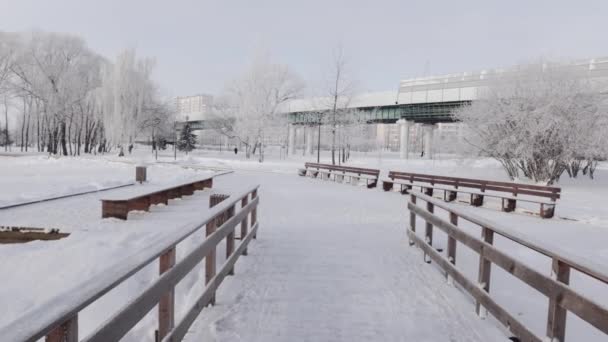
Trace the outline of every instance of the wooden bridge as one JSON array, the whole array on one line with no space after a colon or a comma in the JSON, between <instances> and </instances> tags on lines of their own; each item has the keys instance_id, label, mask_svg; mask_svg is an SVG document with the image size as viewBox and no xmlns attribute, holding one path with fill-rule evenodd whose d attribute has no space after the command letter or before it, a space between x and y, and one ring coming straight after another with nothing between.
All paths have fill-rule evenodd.
<instances>
[{"instance_id":1,"label":"wooden bridge","mask_svg":"<svg viewBox=\"0 0 608 342\"><path fill-rule=\"evenodd\" d=\"M593 279L606 287L608 275L603 268L583 261L474 215L458 206L418 193L405 197L398 194L286 175L261 178L261 184L227 196L213 195L210 200L211 209L200 222L192 223L170 238L159 239L107 274L101 274L83 282L76 295L56 298L33 309L12 323L0 329L0 336L7 341L114 341L121 340L156 306L157 327L147 335L150 341L215 340L233 339L275 341L310 340L318 341L409 340L445 341L450 339L472 341L507 341L509 337L525 341L541 341L547 336L563 342L568 335L567 313L577 316L605 338L608 333L608 312L601 298L594 298L570 283L571 273L577 273ZM85 334L79 328L79 318L85 310L143 268L159 260L159 277L150 281L145 290L114 311L105 322ZM543 314L546 330L538 331L528 316L521 318L493 296L499 283L490 283L491 275L499 270L534 289L547 299L549 309ZM205 290L176 309L175 288L188 275L197 272L205 273ZM520 248L547 258L551 266L547 271L524 262L504 250L506 240ZM177 261L176 254L181 242L199 232L207 236ZM473 276L461 267L470 263L471 250L478 257L477 273ZM271 188L261 194L266 204L259 216L260 190ZM259 175L237 175L248 182L260 179ZM264 227L258 243L250 244L260 230L260 221ZM345 193L337 204L334 195L337 191ZM409 247L407 241L423 250L424 259L417 249ZM423 261L435 263L443 274ZM226 256L217 256L220 249ZM292 187L299 189L295 196ZM495 319L481 319L487 315Z\"/></svg>"}]
</instances>

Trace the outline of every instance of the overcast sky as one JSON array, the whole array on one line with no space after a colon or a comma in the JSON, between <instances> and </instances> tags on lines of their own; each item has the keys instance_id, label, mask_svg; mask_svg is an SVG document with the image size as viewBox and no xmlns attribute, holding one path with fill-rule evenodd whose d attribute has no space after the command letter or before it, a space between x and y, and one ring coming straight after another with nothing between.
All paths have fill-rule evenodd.
<instances>
[{"instance_id":1,"label":"overcast sky","mask_svg":"<svg viewBox=\"0 0 608 342\"><path fill-rule=\"evenodd\" d=\"M352 78L356 79L359 91L397 90L399 79L427 75L477 70L511 65L542 58L584 58L608 56L608 0L547 1L521 0L498 1L486 0L473 1L455 0L433 1L384 1L278 0L266 1L108 0L0 0L0 30L15 31L35 29L73 33L84 37L92 49L110 58L126 47L136 47L139 54L155 57L157 61L156 77L167 95L186 95L200 93L219 93L227 81L243 71L254 55L261 50L266 50L276 62L288 64L314 87L318 87L336 46L342 45L349 60Z\"/></svg>"}]
</instances>

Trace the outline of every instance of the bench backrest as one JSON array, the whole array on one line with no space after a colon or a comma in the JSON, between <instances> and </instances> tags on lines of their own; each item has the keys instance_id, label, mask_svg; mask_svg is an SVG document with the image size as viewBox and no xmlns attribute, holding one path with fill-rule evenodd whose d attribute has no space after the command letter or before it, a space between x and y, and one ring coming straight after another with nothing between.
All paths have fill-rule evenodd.
<instances>
[{"instance_id":1,"label":"bench backrest","mask_svg":"<svg viewBox=\"0 0 608 342\"><path fill-rule=\"evenodd\" d=\"M331 171L339 171L346 172L369 175L373 176L378 177L380 173L380 170L376 169L361 168L345 166L341 166L328 164L312 163L305 163L305 168L314 168L319 170L323 169Z\"/></svg>"},{"instance_id":2,"label":"bench backrest","mask_svg":"<svg viewBox=\"0 0 608 342\"><path fill-rule=\"evenodd\" d=\"M528 184L507 182L493 181L477 179L444 176L413 173L394 171L389 171L389 178L396 179L407 180L411 182L417 182L428 183L432 185L437 184L453 186L457 188L462 187L479 189L483 191L493 191L510 193L514 195L527 195L550 198L552 200L560 199L561 188L555 187Z\"/></svg>"}]
</instances>

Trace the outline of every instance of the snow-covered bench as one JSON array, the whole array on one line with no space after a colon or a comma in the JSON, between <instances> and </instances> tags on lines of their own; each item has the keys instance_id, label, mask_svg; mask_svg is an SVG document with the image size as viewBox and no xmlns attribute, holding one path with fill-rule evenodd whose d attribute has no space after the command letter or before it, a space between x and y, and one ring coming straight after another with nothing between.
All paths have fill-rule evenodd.
<instances>
[{"instance_id":1,"label":"snow-covered bench","mask_svg":"<svg viewBox=\"0 0 608 342\"><path fill-rule=\"evenodd\" d=\"M361 180L365 180L368 188L372 188L377 186L380 171L377 169L372 169L324 164L312 163L305 163L304 168L298 170L299 176L309 176L316 179L318 177L324 180L333 180L341 183L345 181L353 185L358 185Z\"/></svg>"},{"instance_id":2,"label":"snow-covered bench","mask_svg":"<svg viewBox=\"0 0 608 342\"><path fill-rule=\"evenodd\" d=\"M390 192L395 184L400 185L402 194L416 186L427 195L432 196L434 190L442 191L444 200L448 202L456 200L458 193L464 193L470 196L470 204L474 206L482 206L485 197L497 198L501 200L501 207L504 212L514 212L518 201L523 202L535 203L540 205L539 215L544 218L552 218L555 212L556 200L560 198L561 188L554 187L517 183L493 181L432 175L390 171L388 179L383 179L383 189Z\"/></svg>"},{"instance_id":3,"label":"snow-covered bench","mask_svg":"<svg viewBox=\"0 0 608 342\"><path fill-rule=\"evenodd\" d=\"M203 178L153 189L147 188L142 188L138 193L121 196L110 197L102 199L102 218L113 217L126 220L129 212L135 210L139 210L148 211L151 205L162 203L167 204L169 199L179 198L185 195L192 195L194 191L212 187L214 175Z\"/></svg>"}]
</instances>

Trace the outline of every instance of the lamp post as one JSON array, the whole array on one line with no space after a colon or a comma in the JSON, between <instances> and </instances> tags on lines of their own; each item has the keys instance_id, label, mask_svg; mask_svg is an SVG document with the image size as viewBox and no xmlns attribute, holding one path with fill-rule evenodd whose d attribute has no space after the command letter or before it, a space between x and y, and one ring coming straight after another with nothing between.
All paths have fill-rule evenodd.
<instances>
[{"instance_id":1,"label":"lamp post","mask_svg":"<svg viewBox=\"0 0 608 342\"><path fill-rule=\"evenodd\" d=\"M317 163L320 163L320 151L321 133L321 123L322 125L321 118L321 113L317 113L318 115L318 139L317 144L318 142L317 155Z\"/></svg>"}]
</instances>

